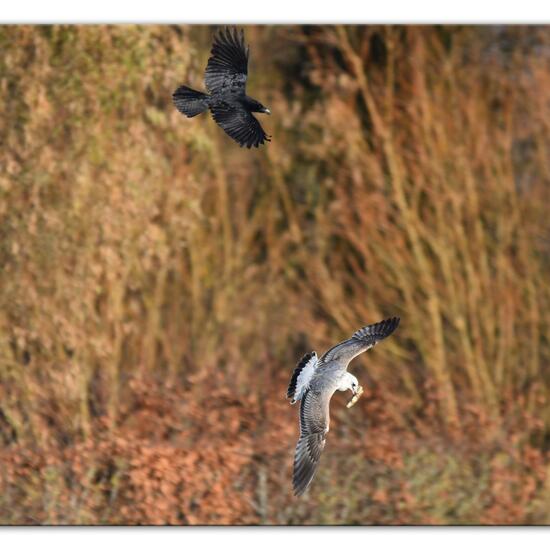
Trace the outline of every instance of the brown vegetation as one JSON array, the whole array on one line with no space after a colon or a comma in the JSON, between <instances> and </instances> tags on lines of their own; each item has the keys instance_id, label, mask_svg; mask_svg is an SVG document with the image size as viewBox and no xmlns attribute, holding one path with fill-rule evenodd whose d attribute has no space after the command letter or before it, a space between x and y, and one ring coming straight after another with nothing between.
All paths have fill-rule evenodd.
<instances>
[{"instance_id":1,"label":"brown vegetation","mask_svg":"<svg viewBox=\"0 0 550 550\"><path fill-rule=\"evenodd\" d=\"M200 89L213 28L154 26L16 26L0 28L0 93L4 99L0 159L0 523L252 524L323 523L548 523L550 519L549 407L550 383L550 33L545 27L247 27L252 54L249 87L275 115L262 120L274 141L258 151L240 150L207 116L186 120L171 106L171 91L183 81ZM290 478L298 412L283 400L288 379L300 355L315 348L319 353L360 326L395 314L403 318L397 334L351 366L367 393L352 410L345 409L346 395L334 396L332 429L316 480L304 499L292 498Z\"/></svg>"}]
</instances>

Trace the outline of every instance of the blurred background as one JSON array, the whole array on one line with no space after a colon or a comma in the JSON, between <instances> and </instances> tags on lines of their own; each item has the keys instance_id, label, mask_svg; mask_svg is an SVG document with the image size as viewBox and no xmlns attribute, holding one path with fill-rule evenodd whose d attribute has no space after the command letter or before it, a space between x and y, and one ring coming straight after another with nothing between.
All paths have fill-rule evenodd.
<instances>
[{"instance_id":1,"label":"blurred background","mask_svg":"<svg viewBox=\"0 0 550 550\"><path fill-rule=\"evenodd\" d=\"M0 524L545 524L550 515L550 28L518 26L266 26L244 27L251 49L248 92L272 110L272 117L258 117L274 141L257 150L240 149L207 115L188 120L172 106L171 94L180 83L200 89L215 26L0 26L0 90L4 103L0 137ZM394 315L402 317L395 335L351 364L366 392L353 409L344 408L350 394L333 397L331 432L312 489L300 500L291 495L292 460L298 433L298 409L285 401L286 385L299 358L314 348L319 354L363 325Z\"/></svg>"}]
</instances>

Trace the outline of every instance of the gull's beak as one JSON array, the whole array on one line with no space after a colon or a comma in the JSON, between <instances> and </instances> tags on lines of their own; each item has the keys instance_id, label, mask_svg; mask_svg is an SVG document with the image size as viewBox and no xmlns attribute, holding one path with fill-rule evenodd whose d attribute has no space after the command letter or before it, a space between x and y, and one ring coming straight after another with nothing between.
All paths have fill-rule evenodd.
<instances>
[{"instance_id":1,"label":"gull's beak","mask_svg":"<svg viewBox=\"0 0 550 550\"><path fill-rule=\"evenodd\" d=\"M271 111L267 108L265 108L263 112L266 114L270 115L271 113Z\"/></svg>"}]
</instances>

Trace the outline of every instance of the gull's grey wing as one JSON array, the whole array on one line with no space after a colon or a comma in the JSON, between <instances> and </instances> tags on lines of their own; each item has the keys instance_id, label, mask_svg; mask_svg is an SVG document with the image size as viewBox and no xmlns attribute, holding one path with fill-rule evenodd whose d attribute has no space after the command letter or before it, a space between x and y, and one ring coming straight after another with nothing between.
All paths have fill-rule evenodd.
<instances>
[{"instance_id":1,"label":"gull's grey wing","mask_svg":"<svg viewBox=\"0 0 550 550\"><path fill-rule=\"evenodd\" d=\"M244 40L244 32L241 28L240 34L234 27L229 29L221 30L215 37L205 73L205 84L210 93L214 94L227 92L237 95L244 95L246 86L249 49L245 47Z\"/></svg>"},{"instance_id":2,"label":"gull's grey wing","mask_svg":"<svg viewBox=\"0 0 550 550\"><path fill-rule=\"evenodd\" d=\"M305 354L300 361L294 371L287 391L287 398L291 400L291 404L293 404L301 398L307 389L316 367L318 363L318 358L316 352L312 350L312 352Z\"/></svg>"},{"instance_id":3,"label":"gull's grey wing","mask_svg":"<svg viewBox=\"0 0 550 550\"><path fill-rule=\"evenodd\" d=\"M257 147L266 141L270 141L270 137L265 132L256 118L238 102L230 103L223 102L212 106L211 111L213 117L217 124L232 138L239 143L241 147L245 146L248 148Z\"/></svg>"},{"instance_id":4,"label":"gull's grey wing","mask_svg":"<svg viewBox=\"0 0 550 550\"><path fill-rule=\"evenodd\" d=\"M314 476L320 459L321 453L325 445L326 434L329 429L329 405L333 392L315 391L308 388L302 398L300 409L300 436L296 448L294 461L293 482L294 494L299 497L306 491Z\"/></svg>"},{"instance_id":5,"label":"gull's grey wing","mask_svg":"<svg viewBox=\"0 0 550 550\"><path fill-rule=\"evenodd\" d=\"M351 338L340 343L328 350L321 358L320 363L327 364L335 362L344 368L355 357L359 354L373 347L379 341L387 337L393 333L399 324L400 320L398 317L393 317L374 324L363 327L354 333Z\"/></svg>"}]
</instances>

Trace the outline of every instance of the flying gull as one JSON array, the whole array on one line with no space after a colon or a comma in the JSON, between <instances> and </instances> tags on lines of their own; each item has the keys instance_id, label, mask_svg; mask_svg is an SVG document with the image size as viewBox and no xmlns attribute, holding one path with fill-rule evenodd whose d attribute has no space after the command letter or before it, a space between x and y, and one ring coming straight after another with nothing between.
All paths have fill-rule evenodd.
<instances>
[{"instance_id":1,"label":"flying gull","mask_svg":"<svg viewBox=\"0 0 550 550\"><path fill-rule=\"evenodd\" d=\"M294 495L299 496L305 492L314 477L329 429L330 416L329 411L330 400L335 391L351 390L354 396L351 404L357 399L362 390L355 376L347 372L347 368L352 359L375 346L377 342L391 335L398 326L400 318L394 317L362 328L355 332L352 337L331 348L319 360L315 351L304 355L294 371L287 392L287 397L293 404L301 399L299 419L300 434L295 453L293 479Z\"/></svg>"},{"instance_id":2,"label":"flying gull","mask_svg":"<svg viewBox=\"0 0 550 550\"><path fill-rule=\"evenodd\" d=\"M216 123L233 139L239 143L241 147L257 147L270 139L252 113L254 112L270 114L269 110L258 101L246 95L246 84L248 72L249 49L244 42L244 33L233 28L220 31L215 37L205 73L205 85L210 94L194 90L186 86L180 86L173 94L173 102L180 112L191 118L209 109Z\"/></svg>"}]
</instances>

